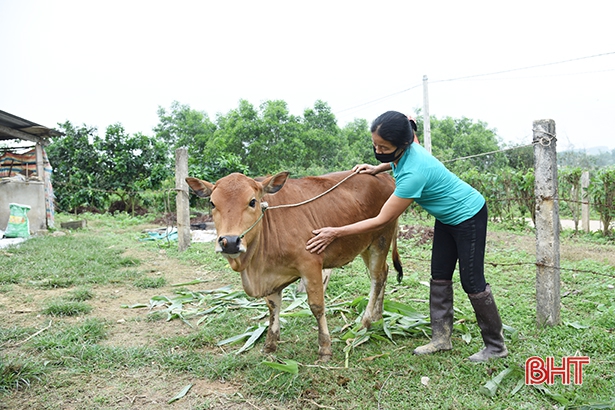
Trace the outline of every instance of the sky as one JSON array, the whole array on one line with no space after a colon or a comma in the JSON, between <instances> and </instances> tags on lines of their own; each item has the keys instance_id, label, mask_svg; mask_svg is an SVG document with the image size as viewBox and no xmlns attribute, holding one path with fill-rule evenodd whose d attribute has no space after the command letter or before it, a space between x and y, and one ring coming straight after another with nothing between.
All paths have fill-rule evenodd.
<instances>
[{"instance_id":1,"label":"sky","mask_svg":"<svg viewBox=\"0 0 615 410\"><path fill-rule=\"evenodd\" d=\"M0 109L52 129L63 122L97 127L101 136L109 124L121 123L129 134L140 132L150 135L157 124L159 106L168 110L174 101L206 113L212 119L238 107L242 98L257 107L266 100L285 100L291 114L301 115L319 99L329 104L341 127L359 117L370 122L384 111L397 110L413 116L424 104L423 77L427 76L429 113L438 118L467 118L485 123L506 144L530 144L534 120L551 119L555 120L558 149L615 149L615 131L612 125L615 109L615 2L588 0L583 2L527 0L511 2L481 1L371 1L355 0L267 1L47 0L0 0Z\"/></svg>"}]
</instances>

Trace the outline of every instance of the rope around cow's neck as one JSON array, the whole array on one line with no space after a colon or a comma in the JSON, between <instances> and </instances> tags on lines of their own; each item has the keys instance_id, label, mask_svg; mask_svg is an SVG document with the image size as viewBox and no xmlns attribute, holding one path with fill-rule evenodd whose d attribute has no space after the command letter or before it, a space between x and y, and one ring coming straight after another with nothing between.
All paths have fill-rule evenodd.
<instances>
[{"instance_id":1,"label":"rope around cow's neck","mask_svg":"<svg viewBox=\"0 0 615 410\"><path fill-rule=\"evenodd\" d=\"M320 198L330 192L336 188L348 179L359 172L353 172L347 176L330 188L322 193L314 197L304 201L298 203L292 204L285 204L273 206L269 207L267 202L261 202L261 208L262 212L258 219L246 230L238 237L242 238L258 224L263 217L267 209L287 208L300 206L308 203Z\"/></svg>"}]
</instances>

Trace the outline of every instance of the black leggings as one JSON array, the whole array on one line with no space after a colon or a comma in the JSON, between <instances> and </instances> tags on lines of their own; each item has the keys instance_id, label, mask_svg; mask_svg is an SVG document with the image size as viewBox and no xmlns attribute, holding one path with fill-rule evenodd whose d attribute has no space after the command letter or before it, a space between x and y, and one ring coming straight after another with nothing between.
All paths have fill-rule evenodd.
<instances>
[{"instance_id":1,"label":"black leggings","mask_svg":"<svg viewBox=\"0 0 615 410\"><path fill-rule=\"evenodd\" d=\"M464 290L467 294L473 294L483 292L487 286L484 275L484 260L488 215L486 203L477 214L465 221L457 225L448 225L436 220L435 225L432 251L431 270L432 279L439 280L451 280L458 260L459 262L460 281Z\"/></svg>"}]
</instances>

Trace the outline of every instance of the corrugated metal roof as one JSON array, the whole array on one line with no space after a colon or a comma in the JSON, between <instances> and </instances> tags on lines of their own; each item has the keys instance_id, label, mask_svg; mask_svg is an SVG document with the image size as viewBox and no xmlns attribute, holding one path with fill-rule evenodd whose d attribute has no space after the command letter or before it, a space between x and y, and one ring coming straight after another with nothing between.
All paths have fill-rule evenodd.
<instances>
[{"instance_id":1,"label":"corrugated metal roof","mask_svg":"<svg viewBox=\"0 0 615 410\"><path fill-rule=\"evenodd\" d=\"M63 133L22 118L1 110L0 111L0 140L4 140L23 139L36 142L47 143L47 139L51 137L63 135Z\"/></svg>"}]
</instances>

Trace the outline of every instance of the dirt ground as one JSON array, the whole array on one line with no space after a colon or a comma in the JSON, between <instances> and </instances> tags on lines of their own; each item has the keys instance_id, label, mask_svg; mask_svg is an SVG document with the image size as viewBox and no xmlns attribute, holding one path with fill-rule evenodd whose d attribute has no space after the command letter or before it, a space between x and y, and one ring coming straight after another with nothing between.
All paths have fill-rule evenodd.
<instances>
[{"instance_id":1,"label":"dirt ground","mask_svg":"<svg viewBox=\"0 0 615 410\"><path fill-rule=\"evenodd\" d=\"M241 410L248 409L285 408L278 403L259 403L248 400L239 393L241 386L226 380L208 380L180 374L174 375L162 369L153 361L150 367L76 376L88 378L88 391L74 391L64 386L55 386L53 380L4 396L0 409L82 409L91 408L93 396L105 397L107 401L99 408L112 409L181 409L200 408ZM148 302L152 295L170 295L175 291L170 285L201 279L208 280L200 286L204 289L213 289L228 284L225 280L210 272L204 272L187 265L182 265L167 256L163 249L154 257L145 251L131 250L125 256L135 257L142 261L139 269L166 277L168 284L162 288L144 290L129 286L96 286L91 289L96 296L87 302L94 308L88 317L100 318L110 322L107 339L102 343L109 346L144 347L156 345L162 325L166 334L186 335L194 331L179 320L164 323L145 320L149 310L145 308L137 309L128 309L121 306ZM39 314L45 302L66 293L67 289L40 290L25 286L14 285L11 293L0 293L0 306L10 306L10 310L0 312L0 319L6 329L15 326L41 329L49 323L53 326L55 321ZM578 260L589 259L605 261L615 266L615 252L605 252L603 247L589 245L581 247L565 244L561 246L561 260ZM507 232L489 232L488 240L507 243L512 248L527 251L529 255L535 253L535 243L525 235L517 235ZM400 236L407 239L414 238L423 244L433 239L433 228L405 226L400 231ZM172 404L167 404L168 399L173 397L191 383L191 388L184 398ZM17 346L5 345L0 347L4 354L16 352ZM53 403L40 401L41 396L54 398ZM81 318L70 318L65 320L84 320ZM202 407L205 401L208 407Z\"/></svg>"},{"instance_id":2,"label":"dirt ground","mask_svg":"<svg viewBox=\"0 0 615 410\"><path fill-rule=\"evenodd\" d=\"M0 403L0 409L90 409L92 396L112 398L112 402L101 404L102 409L188 409L200 406L206 401L210 409L229 409L236 410L264 408L241 397L237 393L241 387L226 380L206 380L187 375L173 375L160 369L154 361L150 367L88 375L88 391L70 394L71 388L52 388L53 381L45 381L48 386L33 384L30 388L6 395ZM143 261L139 268L167 278L168 286L162 288L145 290L127 286L92 286L95 297L87 302L94 308L86 317L100 318L110 323L103 345L127 347L146 347L156 344L163 325L165 334L186 335L194 331L181 321L162 322L145 320L150 309L128 309L121 306L147 303L152 295L171 295L175 290L169 285L200 279L209 280L201 285L203 289L214 289L226 284L211 274L200 272L192 267L179 264L167 257L162 249L157 257L152 259L150 254L139 254L132 250L124 256L133 256ZM67 288L43 290L14 285L12 295L18 294L18 298L10 297L5 293L0 293L0 306L10 306L11 310L0 313L4 328L23 327L42 328L59 319L47 318L39 313L46 301L59 297L68 292ZM193 384L184 398L172 404L167 404L168 400L176 395L188 384ZM41 393L55 398L54 403L40 403ZM5 355L16 349L15 345L0 346ZM79 321L84 318L63 318L60 320Z\"/></svg>"}]
</instances>

